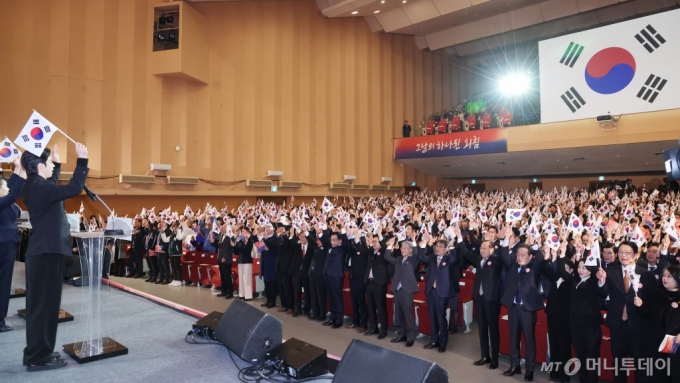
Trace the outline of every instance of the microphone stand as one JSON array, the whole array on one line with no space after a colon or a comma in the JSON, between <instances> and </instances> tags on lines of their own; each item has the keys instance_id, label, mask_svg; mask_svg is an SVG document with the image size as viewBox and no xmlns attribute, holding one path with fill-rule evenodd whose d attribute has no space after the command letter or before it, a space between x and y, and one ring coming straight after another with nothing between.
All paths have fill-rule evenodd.
<instances>
[{"instance_id":1,"label":"microphone stand","mask_svg":"<svg viewBox=\"0 0 680 383\"><path fill-rule=\"evenodd\" d=\"M94 201L99 200L109 212L113 220L112 225L112 229L108 229L104 231L104 235L114 236L119 235L121 236L124 235L124 231L121 229L115 229L115 218L112 211L104 201L96 194L92 192L85 183L84 190L88 197Z\"/></svg>"}]
</instances>

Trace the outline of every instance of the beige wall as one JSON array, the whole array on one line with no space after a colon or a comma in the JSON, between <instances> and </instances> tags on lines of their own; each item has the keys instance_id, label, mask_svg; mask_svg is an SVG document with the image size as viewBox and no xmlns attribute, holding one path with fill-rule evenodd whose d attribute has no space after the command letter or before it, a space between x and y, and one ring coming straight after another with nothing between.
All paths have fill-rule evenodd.
<instances>
[{"instance_id":1,"label":"beige wall","mask_svg":"<svg viewBox=\"0 0 680 383\"><path fill-rule=\"evenodd\" d=\"M284 180L318 184L341 181L343 174L357 174L357 183L379 183L381 176L392 176L396 185L403 184L404 178L433 187L447 183L394 164L392 138L400 135L401 122L407 118L415 126L416 119L450 105L458 76L444 51L426 52L419 50L410 36L371 33L363 18L323 19L314 1L238 2L217 2L191 5L209 19L209 85L150 75L152 9L157 0L26 0L4 2L0 18L4 38L0 39L0 130L14 139L34 108L78 141L82 141L90 148L92 178L124 174L144 174L151 163L168 163L173 165L172 175L195 176L214 181L230 181L264 177L268 169L284 170ZM157 194L219 192L258 194L241 184L230 188L199 186L173 190L163 186L136 189L109 179L96 182L107 194L134 194L143 189ZM73 148L60 136L54 136L64 149ZM73 162L74 154L67 154L65 162Z\"/></svg>"},{"instance_id":2,"label":"beige wall","mask_svg":"<svg viewBox=\"0 0 680 383\"><path fill-rule=\"evenodd\" d=\"M560 190L564 185L570 189L575 187L582 188L588 188L591 181L598 181L598 177L595 176L591 177L570 177L548 178L538 178L537 181L542 182L544 190L552 189L556 187ZM511 179L476 179L477 184L485 184L486 190L498 190L502 189L506 190L518 188L526 189L533 180L532 178L515 178ZM599 181L604 185L608 184L611 180L620 180L630 178L636 187L642 187L643 183L647 188L655 188L663 184L664 175L616 175L618 176L606 177L604 181ZM453 180L453 186L458 187L471 182L471 180Z\"/></svg>"}]
</instances>

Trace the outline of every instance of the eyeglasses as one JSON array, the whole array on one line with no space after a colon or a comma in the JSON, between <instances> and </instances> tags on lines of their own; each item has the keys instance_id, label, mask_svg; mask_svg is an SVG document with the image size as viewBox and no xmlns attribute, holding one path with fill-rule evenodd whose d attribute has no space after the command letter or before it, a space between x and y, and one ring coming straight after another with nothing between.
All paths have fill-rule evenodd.
<instances>
[{"instance_id":1,"label":"eyeglasses","mask_svg":"<svg viewBox=\"0 0 680 383\"><path fill-rule=\"evenodd\" d=\"M620 255L622 255L631 256L635 254L635 252L631 251L621 251L621 250L617 253Z\"/></svg>"}]
</instances>

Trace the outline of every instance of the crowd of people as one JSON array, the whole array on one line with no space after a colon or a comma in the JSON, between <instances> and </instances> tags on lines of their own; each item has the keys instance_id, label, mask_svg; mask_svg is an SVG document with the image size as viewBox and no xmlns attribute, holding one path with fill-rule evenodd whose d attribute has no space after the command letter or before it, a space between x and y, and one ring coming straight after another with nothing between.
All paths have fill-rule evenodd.
<instances>
[{"instance_id":1,"label":"crowd of people","mask_svg":"<svg viewBox=\"0 0 680 383\"><path fill-rule=\"evenodd\" d=\"M460 131L479 130L493 128L500 128L512 125L512 114L510 110L504 106L498 108L484 107L479 112L465 111L462 102L454 108L430 115L427 120L422 122L419 127L421 135L430 135L450 133ZM413 131L411 125L405 119L402 129L403 137L410 137Z\"/></svg>"},{"instance_id":2,"label":"crowd of people","mask_svg":"<svg viewBox=\"0 0 680 383\"><path fill-rule=\"evenodd\" d=\"M524 336L526 349L525 380L532 381L536 361L535 328L537 311L545 308L548 320L551 360L565 363L572 357L572 344L582 367L578 372L581 381L597 381L598 374L587 360L599 360L602 322L611 330L611 352L616 361L616 381L626 381L626 360L633 360L637 381L680 381L680 361L677 355L658 352L660 343L669 335L672 343L680 344L679 247L680 195L664 187L651 191L616 185L591 192L584 189L541 191L516 190L477 193L466 189L415 192L404 196L324 199L321 203L277 205L260 201L251 205L246 201L232 209L209 206L195 214L188 205L183 214L144 209L135 219L131 264L132 277L142 277L142 255L147 252L150 274L147 282L182 285L180 258L182 248L217 252L223 284L220 296L232 299L231 264L233 254L239 257L239 298L251 300L252 258L261 258L260 278L264 280L266 301L261 306L318 321L332 328L341 328L344 318L343 283L348 271L353 318L347 328L382 339L387 336L386 294L394 294L396 337L391 342L413 346L417 330L412 305L423 274L432 334L426 348L445 352L450 335L456 332L459 283L463 269L477 273L473 288L482 357L474 365L498 368L500 305L508 307L511 366L503 375L520 374L520 337ZM569 381L567 371L551 371L551 381ZM640 364L652 360L652 367ZM452 312L446 319L447 306Z\"/></svg>"}]
</instances>

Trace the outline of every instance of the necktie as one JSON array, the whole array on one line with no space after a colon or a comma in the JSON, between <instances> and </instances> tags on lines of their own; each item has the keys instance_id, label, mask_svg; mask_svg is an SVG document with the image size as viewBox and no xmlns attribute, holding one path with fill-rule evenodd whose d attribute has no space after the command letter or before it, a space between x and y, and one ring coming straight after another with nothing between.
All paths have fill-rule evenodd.
<instances>
[{"instance_id":1,"label":"necktie","mask_svg":"<svg viewBox=\"0 0 680 383\"><path fill-rule=\"evenodd\" d=\"M438 268L441 262L441 257L437 257L437 266ZM436 288L436 275L435 273L434 279L435 279L433 284L433 288Z\"/></svg>"},{"instance_id":2,"label":"necktie","mask_svg":"<svg viewBox=\"0 0 680 383\"><path fill-rule=\"evenodd\" d=\"M522 303L522 301L520 295L519 276L518 277L518 283L517 292L515 298L515 303L521 305ZM519 275L522 269L522 268L521 265L518 269L518 273Z\"/></svg>"},{"instance_id":3,"label":"necktie","mask_svg":"<svg viewBox=\"0 0 680 383\"><path fill-rule=\"evenodd\" d=\"M302 252L303 258L305 257L306 253L306 245L303 245L302 248Z\"/></svg>"},{"instance_id":4,"label":"necktie","mask_svg":"<svg viewBox=\"0 0 680 383\"><path fill-rule=\"evenodd\" d=\"M652 271L652 272L656 270L657 267L650 267L650 271Z\"/></svg>"},{"instance_id":5,"label":"necktie","mask_svg":"<svg viewBox=\"0 0 680 383\"><path fill-rule=\"evenodd\" d=\"M629 290L630 280L629 275L627 271L625 271L623 280L624 284L624 288L626 293L627 294ZM626 305L624 304L622 319L623 321L627 321L628 320L627 309Z\"/></svg>"}]
</instances>

